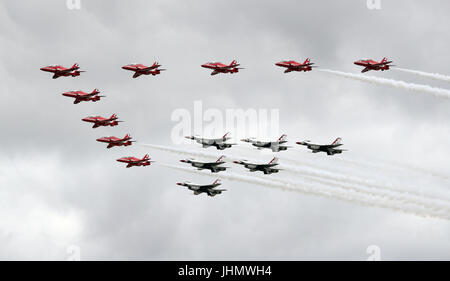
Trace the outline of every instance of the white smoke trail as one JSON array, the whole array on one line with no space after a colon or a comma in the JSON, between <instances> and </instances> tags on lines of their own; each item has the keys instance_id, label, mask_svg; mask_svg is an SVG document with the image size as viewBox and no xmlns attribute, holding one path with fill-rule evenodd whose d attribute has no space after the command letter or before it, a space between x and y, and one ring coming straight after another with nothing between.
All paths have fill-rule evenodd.
<instances>
[{"instance_id":1,"label":"white smoke trail","mask_svg":"<svg viewBox=\"0 0 450 281\"><path fill-rule=\"evenodd\" d=\"M450 76L444 75L442 74L425 72L414 70L407 69L395 67L391 69L397 70L408 73L414 74L419 76L441 81L450 82Z\"/></svg>"},{"instance_id":2,"label":"white smoke trail","mask_svg":"<svg viewBox=\"0 0 450 281\"><path fill-rule=\"evenodd\" d=\"M433 217L443 219L450 220L450 214L445 212L432 210L410 203L404 202L401 200L394 200L383 198L379 198L351 192L334 187L333 188L320 186L309 187L297 182L290 182L285 180L281 181L274 179L263 179L250 176L239 175L232 173L223 173L219 175L215 175L204 171L194 170L188 168L176 166L168 164L161 164L161 165L169 168L191 173L200 174L212 177L217 177L234 181L239 181L282 190L296 192L341 200L354 203L393 210L425 217Z\"/></svg>"},{"instance_id":3,"label":"white smoke trail","mask_svg":"<svg viewBox=\"0 0 450 281\"><path fill-rule=\"evenodd\" d=\"M289 159L288 161L296 165L301 165L302 167L295 166L283 164L279 165L286 168L285 170L305 175L316 177L330 179L328 180L340 181L372 188L384 189L389 190L395 192L400 192L420 198L427 197L447 204L450 203L450 199L446 198L435 196L431 194L425 194L421 192L418 192L409 187L403 186L402 187L394 185L388 182L376 182L372 180L368 179L364 179L352 176L346 175L342 173L336 173L336 171L331 171L330 169L321 167L320 170L318 170L310 165L305 165L300 161ZM281 161L285 158L280 157ZM361 165L362 163L358 164Z\"/></svg>"},{"instance_id":4,"label":"white smoke trail","mask_svg":"<svg viewBox=\"0 0 450 281\"><path fill-rule=\"evenodd\" d=\"M333 74L338 76L352 79L364 82L375 84L388 86L396 88L399 88L416 92L428 94L431 94L437 97L450 98L450 91L446 89L440 88L436 88L426 85L417 84L404 82L404 81L390 79L371 76L367 76L359 74L348 73L344 72L331 70L327 69L318 69L318 71Z\"/></svg>"},{"instance_id":5,"label":"white smoke trail","mask_svg":"<svg viewBox=\"0 0 450 281\"><path fill-rule=\"evenodd\" d=\"M441 209L446 209L450 211L449 205L450 201L436 197L414 192L414 191L373 182L373 181L361 179L341 174L335 174L316 170L309 167L304 168L288 165L280 164L280 168L303 176L307 176L314 182L330 186L338 186L341 188L360 193L387 198L394 200L400 200L403 202L410 202L428 208L436 210ZM216 158L217 156L209 152L200 152L167 147L163 146L148 144L143 144L143 145L169 152L180 154L210 158ZM233 156L229 156L229 158L239 159Z\"/></svg>"},{"instance_id":6,"label":"white smoke trail","mask_svg":"<svg viewBox=\"0 0 450 281\"><path fill-rule=\"evenodd\" d=\"M299 174L305 176L309 176L319 181L323 182L323 179L335 182L349 184L354 187L350 188L360 192L365 192L374 195L382 195L391 197L404 198L411 201L419 202L432 208L450 208L450 200L443 198L437 197L427 194L423 194L407 188L392 186L386 183L378 183L371 180L358 178L342 174L337 174L320 171L309 168L302 168L294 166L280 164L280 167L284 168L284 170Z\"/></svg>"}]
</instances>

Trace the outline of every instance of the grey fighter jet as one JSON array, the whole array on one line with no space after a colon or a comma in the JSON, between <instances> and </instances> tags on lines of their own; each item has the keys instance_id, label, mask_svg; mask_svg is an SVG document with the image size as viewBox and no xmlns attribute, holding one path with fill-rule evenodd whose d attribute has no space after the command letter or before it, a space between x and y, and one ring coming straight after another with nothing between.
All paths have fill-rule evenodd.
<instances>
[{"instance_id":1,"label":"grey fighter jet","mask_svg":"<svg viewBox=\"0 0 450 281\"><path fill-rule=\"evenodd\" d=\"M217 186L221 185L220 180L221 179L217 179L211 184L203 185L192 183L187 181L183 182L178 182L177 185L184 186L193 191L194 195L198 195L202 193L206 193L207 195L212 197L218 194L220 194L224 191L226 191L226 189L216 189Z\"/></svg>"},{"instance_id":2,"label":"grey fighter jet","mask_svg":"<svg viewBox=\"0 0 450 281\"><path fill-rule=\"evenodd\" d=\"M218 167L221 165L225 163L226 162L221 160L226 156L221 155L216 161L212 162L204 162L193 159L192 158L180 160L180 162L187 163L192 164L190 165L200 170L207 169L211 171L212 173L216 173L221 171L225 171L227 167Z\"/></svg>"},{"instance_id":3,"label":"grey fighter jet","mask_svg":"<svg viewBox=\"0 0 450 281\"><path fill-rule=\"evenodd\" d=\"M258 149L260 150L264 148L270 149L274 152L277 152L287 150L288 146L282 145L286 143L287 143L287 135L283 134L280 138L275 141L269 142L271 141L260 141L253 139L255 138L250 138L242 139L241 141L250 143Z\"/></svg>"},{"instance_id":4,"label":"grey fighter jet","mask_svg":"<svg viewBox=\"0 0 450 281\"><path fill-rule=\"evenodd\" d=\"M236 145L233 143L227 143L226 141L230 139L229 135L231 134L229 133L224 134L221 138L217 138L209 139L196 136L186 136L185 138L193 140L202 145L203 148L207 148L211 146L215 147L219 150L224 150L224 149L232 147L232 145Z\"/></svg>"},{"instance_id":5,"label":"grey fighter jet","mask_svg":"<svg viewBox=\"0 0 450 281\"><path fill-rule=\"evenodd\" d=\"M337 138L335 141L330 144L327 144L323 145L310 143L310 141L295 142L298 143L296 144L307 146L308 149L312 150L313 153L324 152L326 152L328 156L329 155L339 154L346 150L337 148L343 145L342 140L341 138Z\"/></svg>"},{"instance_id":6,"label":"grey fighter jet","mask_svg":"<svg viewBox=\"0 0 450 281\"><path fill-rule=\"evenodd\" d=\"M242 165L246 168L250 170L250 172L261 171L265 174L279 173L278 172L282 169L277 168L273 168L278 165L278 158L274 157L269 163L265 164L252 163L247 161L248 160L237 161L233 161L234 163Z\"/></svg>"}]
</instances>

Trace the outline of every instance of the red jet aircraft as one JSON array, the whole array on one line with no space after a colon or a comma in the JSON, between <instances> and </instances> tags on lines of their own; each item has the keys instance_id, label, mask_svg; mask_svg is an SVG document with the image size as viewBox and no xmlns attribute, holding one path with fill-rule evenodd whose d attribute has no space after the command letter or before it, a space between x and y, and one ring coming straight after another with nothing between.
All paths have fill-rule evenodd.
<instances>
[{"instance_id":1,"label":"red jet aircraft","mask_svg":"<svg viewBox=\"0 0 450 281\"><path fill-rule=\"evenodd\" d=\"M128 163L127 164L126 168L129 168L133 166L149 166L151 162L148 154L147 154L141 159L131 156L129 157L125 157L117 159L116 161L124 163Z\"/></svg>"},{"instance_id":2,"label":"red jet aircraft","mask_svg":"<svg viewBox=\"0 0 450 281\"><path fill-rule=\"evenodd\" d=\"M101 92L97 89L94 89L91 93L87 93L82 91L72 91L66 92L62 94L63 96L75 98L74 102L72 103L76 104L80 103L82 101L91 101L95 102L100 100L101 97L106 97L104 96L97 95Z\"/></svg>"},{"instance_id":3,"label":"red jet aircraft","mask_svg":"<svg viewBox=\"0 0 450 281\"><path fill-rule=\"evenodd\" d=\"M40 68L42 71L54 73L53 77L51 78L55 79L62 76L70 76L74 77L79 76L81 72L85 72L83 71L79 71L79 66L76 62L72 67L68 68L62 67L64 66L56 65L48 66Z\"/></svg>"},{"instance_id":4,"label":"red jet aircraft","mask_svg":"<svg viewBox=\"0 0 450 281\"><path fill-rule=\"evenodd\" d=\"M93 123L94 123L93 127L91 128L96 128L100 126L117 126L119 122L124 122L122 121L117 121L118 118L116 114L112 114L110 118L106 118L101 116L90 116L82 119L82 121Z\"/></svg>"},{"instance_id":5,"label":"red jet aircraft","mask_svg":"<svg viewBox=\"0 0 450 281\"><path fill-rule=\"evenodd\" d=\"M354 64L360 66L364 66L365 68L361 71L362 73L372 70L378 71L379 70L383 71L385 70L389 70L390 66L394 66L392 65L388 65L393 62L391 61L387 61L387 58L385 57L380 61L382 62L378 62L371 59L359 60L354 62Z\"/></svg>"},{"instance_id":6,"label":"red jet aircraft","mask_svg":"<svg viewBox=\"0 0 450 281\"><path fill-rule=\"evenodd\" d=\"M274 64L281 67L285 67L287 69L283 72L285 73L288 73L294 71L300 72L302 71L306 72L307 71L311 71L314 63L311 63L309 58L308 58L302 63L300 63L293 60L287 61L281 61L277 63Z\"/></svg>"},{"instance_id":7,"label":"red jet aircraft","mask_svg":"<svg viewBox=\"0 0 450 281\"><path fill-rule=\"evenodd\" d=\"M133 76L133 78L137 78L141 75L150 75L150 74L154 76L159 74L166 69L157 69L162 65L160 65L156 62L151 66L146 66L142 64L132 64L126 65L122 67L123 69L133 71L135 72Z\"/></svg>"},{"instance_id":8,"label":"red jet aircraft","mask_svg":"<svg viewBox=\"0 0 450 281\"><path fill-rule=\"evenodd\" d=\"M236 60L234 60L229 64L231 65L226 65L222 63L218 62L209 62L201 65L202 67L210 69L213 69L213 71L211 74L211 75L215 75L219 73L235 73L239 72L239 69L244 69L237 67L241 64L237 64Z\"/></svg>"},{"instance_id":9,"label":"red jet aircraft","mask_svg":"<svg viewBox=\"0 0 450 281\"><path fill-rule=\"evenodd\" d=\"M97 141L100 142L108 143L107 149L111 148L115 146L128 146L133 144L131 143L136 141L131 141L132 137L128 134L127 134L122 138L118 138L113 136L107 137L98 138Z\"/></svg>"}]
</instances>

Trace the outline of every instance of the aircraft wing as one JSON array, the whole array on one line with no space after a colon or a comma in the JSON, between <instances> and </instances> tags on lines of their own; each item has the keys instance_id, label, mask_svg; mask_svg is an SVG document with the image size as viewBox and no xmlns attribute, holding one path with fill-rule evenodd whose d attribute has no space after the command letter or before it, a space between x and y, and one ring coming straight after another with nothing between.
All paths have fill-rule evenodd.
<instances>
[{"instance_id":1,"label":"aircraft wing","mask_svg":"<svg viewBox=\"0 0 450 281\"><path fill-rule=\"evenodd\" d=\"M307 64L293 65L291 64L290 63L289 68L296 69L300 69L308 67L314 64L315 63L305 63Z\"/></svg>"},{"instance_id":2,"label":"aircraft wing","mask_svg":"<svg viewBox=\"0 0 450 281\"><path fill-rule=\"evenodd\" d=\"M128 141L124 140L120 139L122 140L109 140L108 143L115 144L117 144L126 142ZM132 142L131 139L130 141Z\"/></svg>"},{"instance_id":3,"label":"aircraft wing","mask_svg":"<svg viewBox=\"0 0 450 281\"><path fill-rule=\"evenodd\" d=\"M147 71L152 70L160 66L148 66L150 67L142 68L137 68L138 71Z\"/></svg>"},{"instance_id":4,"label":"aircraft wing","mask_svg":"<svg viewBox=\"0 0 450 281\"><path fill-rule=\"evenodd\" d=\"M209 196L214 196L220 194L224 191L227 191L224 189L209 189L206 191Z\"/></svg>"},{"instance_id":5,"label":"aircraft wing","mask_svg":"<svg viewBox=\"0 0 450 281\"><path fill-rule=\"evenodd\" d=\"M216 69L227 69L234 68L240 66L240 64L234 64L234 65L218 66L217 65Z\"/></svg>"},{"instance_id":6,"label":"aircraft wing","mask_svg":"<svg viewBox=\"0 0 450 281\"><path fill-rule=\"evenodd\" d=\"M130 161L130 163L134 163L149 162L153 162L148 159L141 159L139 160L134 160Z\"/></svg>"},{"instance_id":7,"label":"aircraft wing","mask_svg":"<svg viewBox=\"0 0 450 281\"><path fill-rule=\"evenodd\" d=\"M272 151L274 152L278 152L284 150L288 150L286 149L291 147L292 146L287 146L277 145L279 146L275 146L271 147Z\"/></svg>"},{"instance_id":8,"label":"aircraft wing","mask_svg":"<svg viewBox=\"0 0 450 281\"><path fill-rule=\"evenodd\" d=\"M99 94L99 92L95 92L93 93L89 93L82 95L77 95L77 97L81 98L92 97Z\"/></svg>"},{"instance_id":9,"label":"aircraft wing","mask_svg":"<svg viewBox=\"0 0 450 281\"><path fill-rule=\"evenodd\" d=\"M207 190L211 190L215 187L211 184L206 184L208 185L193 185L199 187L201 189L206 191Z\"/></svg>"},{"instance_id":10,"label":"aircraft wing","mask_svg":"<svg viewBox=\"0 0 450 281\"><path fill-rule=\"evenodd\" d=\"M392 63L392 61L388 61L384 62L375 64L369 64L372 66L381 66L386 65L390 63Z\"/></svg>"},{"instance_id":11,"label":"aircraft wing","mask_svg":"<svg viewBox=\"0 0 450 281\"><path fill-rule=\"evenodd\" d=\"M233 145L235 144L233 143L227 143L221 142L223 143L216 143L215 146L220 149L222 150L228 148L229 148Z\"/></svg>"},{"instance_id":12,"label":"aircraft wing","mask_svg":"<svg viewBox=\"0 0 450 281\"><path fill-rule=\"evenodd\" d=\"M224 163L218 162L197 162L198 164L202 164L204 166L212 167L217 166L222 164Z\"/></svg>"},{"instance_id":13,"label":"aircraft wing","mask_svg":"<svg viewBox=\"0 0 450 281\"><path fill-rule=\"evenodd\" d=\"M348 151L347 149L342 149L338 148L340 149L333 148L329 148L328 150L337 152Z\"/></svg>"},{"instance_id":14,"label":"aircraft wing","mask_svg":"<svg viewBox=\"0 0 450 281\"><path fill-rule=\"evenodd\" d=\"M67 68L69 69L59 70L61 69L57 69L56 68L55 73L66 73L71 72L74 70L71 68Z\"/></svg>"},{"instance_id":15,"label":"aircraft wing","mask_svg":"<svg viewBox=\"0 0 450 281\"><path fill-rule=\"evenodd\" d=\"M212 145L218 141L214 139L201 139L202 144Z\"/></svg>"}]
</instances>

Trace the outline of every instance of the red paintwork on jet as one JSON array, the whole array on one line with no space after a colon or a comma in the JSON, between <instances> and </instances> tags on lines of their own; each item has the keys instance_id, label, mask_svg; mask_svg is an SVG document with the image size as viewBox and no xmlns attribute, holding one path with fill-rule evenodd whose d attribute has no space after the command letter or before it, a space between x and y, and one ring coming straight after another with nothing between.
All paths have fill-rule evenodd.
<instances>
[{"instance_id":1,"label":"red paintwork on jet","mask_svg":"<svg viewBox=\"0 0 450 281\"><path fill-rule=\"evenodd\" d=\"M131 64L123 66L122 69L133 71L135 72L132 78L136 78L142 75L152 75L154 76L159 74L166 69L159 69L160 65L156 62L154 62L152 66L146 66L142 64Z\"/></svg>"},{"instance_id":2,"label":"red paintwork on jet","mask_svg":"<svg viewBox=\"0 0 450 281\"><path fill-rule=\"evenodd\" d=\"M100 126L117 126L119 122L124 122L122 121L117 121L118 118L116 114L112 114L110 118L106 118L101 116L89 116L82 119L82 121L88 122L90 123L94 123L93 127L91 128L96 128Z\"/></svg>"},{"instance_id":3,"label":"red paintwork on jet","mask_svg":"<svg viewBox=\"0 0 450 281\"><path fill-rule=\"evenodd\" d=\"M79 66L76 62L72 67L68 68L58 65L48 66L40 68L41 71L54 73L53 77L51 78L55 79L62 76L66 76L64 77L70 76L74 77L79 76L82 71L78 70Z\"/></svg>"},{"instance_id":4,"label":"red paintwork on jet","mask_svg":"<svg viewBox=\"0 0 450 281\"><path fill-rule=\"evenodd\" d=\"M91 93L87 93L82 91L71 91L63 93L62 95L68 97L75 98L74 103L75 104L77 104L83 101L91 101L95 102L100 100L101 97L106 97L104 96L97 95L101 92L97 89L94 89Z\"/></svg>"},{"instance_id":5,"label":"red paintwork on jet","mask_svg":"<svg viewBox=\"0 0 450 281\"><path fill-rule=\"evenodd\" d=\"M127 163L126 169L134 166L149 166L151 162L148 154L147 154L141 159L131 156L129 157L123 157L116 160L116 161L124 163Z\"/></svg>"},{"instance_id":6,"label":"red paintwork on jet","mask_svg":"<svg viewBox=\"0 0 450 281\"><path fill-rule=\"evenodd\" d=\"M231 73L231 74L239 72L239 69L244 69L237 67L241 64L237 64L236 60L234 60L229 64L231 65L226 65L222 63L218 62L209 62L201 65L201 67L211 69L213 69L213 71L211 74L211 75L215 75L219 73Z\"/></svg>"},{"instance_id":7,"label":"red paintwork on jet","mask_svg":"<svg viewBox=\"0 0 450 281\"><path fill-rule=\"evenodd\" d=\"M131 141L132 137L128 134L126 134L123 138L119 138L114 136L106 137L102 137L97 139L98 142L101 142L108 143L107 149L111 148L115 146L128 146L133 144L131 143L135 141Z\"/></svg>"},{"instance_id":8,"label":"red paintwork on jet","mask_svg":"<svg viewBox=\"0 0 450 281\"><path fill-rule=\"evenodd\" d=\"M380 71L388 70L391 68L389 67L394 65L389 65L393 61L387 61L387 58L385 57L380 61L382 62L378 62L374 60L370 59L359 60L354 62L355 65L366 67L361 71L363 73L372 70L376 70L374 71L382 70Z\"/></svg>"},{"instance_id":9,"label":"red paintwork on jet","mask_svg":"<svg viewBox=\"0 0 450 281\"><path fill-rule=\"evenodd\" d=\"M314 66L311 66L315 63L311 63L309 58L308 58L302 63L293 60L285 61L281 61L274 64L277 66L278 66L286 68L286 71L285 69L284 73L288 73L294 71L301 72L301 71L305 72L307 71L311 71Z\"/></svg>"}]
</instances>

